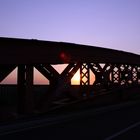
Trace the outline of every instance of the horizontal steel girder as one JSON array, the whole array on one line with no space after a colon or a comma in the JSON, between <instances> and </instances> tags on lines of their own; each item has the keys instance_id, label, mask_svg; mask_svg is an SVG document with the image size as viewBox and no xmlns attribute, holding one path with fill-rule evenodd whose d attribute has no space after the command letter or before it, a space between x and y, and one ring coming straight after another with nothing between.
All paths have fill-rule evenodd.
<instances>
[{"instance_id":1,"label":"horizontal steel girder","mask_svg":"<svg viewBox=\"0 0 140 140\"><path fill-rule=\"evenodd\" d=\"M56 42L46 41L34 40L22 39L6 38L2 38L1 36L0 41L0 64L47 64L45 63L52 64L73 63L81 62L84 63L90 63L94 62L101 63L117 63L136 64L140 64L140 56L135 54L121 51L103 48L99 47L84 45L74 44L70 43Z\"/></svg>"}]
</instances>

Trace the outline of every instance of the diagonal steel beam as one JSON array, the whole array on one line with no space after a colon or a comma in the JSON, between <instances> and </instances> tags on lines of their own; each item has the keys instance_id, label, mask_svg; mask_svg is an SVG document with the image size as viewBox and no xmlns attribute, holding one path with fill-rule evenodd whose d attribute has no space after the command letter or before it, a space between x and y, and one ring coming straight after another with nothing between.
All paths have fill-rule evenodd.
<instances>
[{"instance_id":1,"label":"diagonal steel beam","mask_svg":"<svg viewBox=\"0 0 140 140\"><path fill-rule=\"evenodd\" d=\"M49 80L53 79L52 78L51 72L46 69L40 64L36 65L35 64L35 68L42 74Z\"/></svg>"},{"instance_id":2,"label":"diagonal steel beam","mask_svg":"<svg viewBox=\"0 0 140 140\"><path fill-rule=\"evenodd\" d=\"M74 67L70 72L68 75L69 79L71 79L75 74L79 68L80 68L81 64L79 61L78 63L74 65Z\"/></svg>"},{"instance_id":3,"label":"diagonal steel beam","mask_svg":"<svg viewBox=\"0 0 140 140\"><path fill-rule=\"evenodd\" d=\"M6 78L16 67L16 65L0 65L0 82Z\"/></svg>"},{"instance_id":4,"label":"diagonal steel beam","mask_svg":"<svg viewBox=\"0 0 140 140\"><path fill-rule=\"evenodd\" d=\"M51 72L52 75L53 73L53 76L58 76L60 74L50 65L52 64L45 64L47 65L42 64L43 67Z\"/></svg>"},{"instance_id":5,"label":"diagonal steel beam","mask_svg":"<svg viewBox=\"0 0 140 140\"><path fill-rule=\"evenodd\" d=\"M80 67L81 63L77 63L76 65L75 63L73 68L70 67L73 65L69 65L66 69L68 69L61 75L60 76L57 83L51 88L46 97L43 97L43 99L41 103L41 109L42 111L46 111L49 107L54 97L59 96L67 89L69 88L70 80L74 75ZM67 75L66 71L68 72L70 69L70 71ZM65 72L65 76L64 74Z\"/></svg>"},{"instance_id":6,"label":"diagonal steel beam","mask_svg":"<svg viewBox=\"0 0 140 140\"><path fill-rule=\"evenodd\" d=\"M69 72L70 74L70 72L74 66L75 64L74 63L70 63L64 70L61 74L61 76L66 76Z\"/></svg>"},{"instance_id":7,"label":"diagonal steel beam","mask_svg":"<svg viewBox=\"0 0 140 140\"><path fill-rule=\"evenodd\" d=\"M49 80L52 80L52 78L56 78L60 75L59 74L51 65L47 64L48 65L39 64L34 66L36 67L35 68Z\"/></svg>"}]
</instances>

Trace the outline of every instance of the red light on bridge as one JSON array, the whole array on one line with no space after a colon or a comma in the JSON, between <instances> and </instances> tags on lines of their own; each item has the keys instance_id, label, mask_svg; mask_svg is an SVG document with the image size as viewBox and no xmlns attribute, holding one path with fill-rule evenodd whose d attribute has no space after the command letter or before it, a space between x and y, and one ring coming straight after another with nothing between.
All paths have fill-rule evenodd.
<instances>
[{"instance_id":1,"label":"red light on bridge","mask_svg":"<svg viewBox=\"0 0 140 140\"><path fill-rule=\"evenodd\" d=\"M68 63L70 60L70 55L68 53L62 52L60 54L60 56L59 56L63 63Z\"/></svg>"},{"instance_id":2,"label":"red light on bridge","mask_svg":"<svg viewBox=\"0 0 140 140\"><path fill-rule=\"evenodd\" d=\"M61 52L60 54L60 58L63 59L65 59L66 55L64 52Z\"/></svg>"}]
</instances>

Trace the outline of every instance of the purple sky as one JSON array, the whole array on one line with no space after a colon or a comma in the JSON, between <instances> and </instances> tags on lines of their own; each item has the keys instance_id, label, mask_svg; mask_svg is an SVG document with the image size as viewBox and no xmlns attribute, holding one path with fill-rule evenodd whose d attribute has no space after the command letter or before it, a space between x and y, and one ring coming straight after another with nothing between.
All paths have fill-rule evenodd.
<instances>
[{"instance_id":1,"label":"purple sky","mask_svg":"<svg viewBox=\"0 0 140 140\"><path fill-rule=\"evenodd\" d=\"M112 48L120 50L123 50L140 54L140 0L0 0L0 36L5 37L13 37L22 38L47 40L58 41L69 42L99 46L108 48Z\"/></svg>"}]
</instances>

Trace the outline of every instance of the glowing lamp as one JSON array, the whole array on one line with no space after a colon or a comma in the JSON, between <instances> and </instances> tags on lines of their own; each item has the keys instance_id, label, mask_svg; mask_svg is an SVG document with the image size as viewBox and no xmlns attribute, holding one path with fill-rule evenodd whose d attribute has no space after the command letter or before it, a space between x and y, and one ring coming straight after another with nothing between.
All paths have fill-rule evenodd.
<instances>
[{"instance_id":1,"label":"glowing lamp","mask_svg":"<svg viewBox=\"0 0 140 140\"><path fill-rule=\"evenodd\" d=\"M60 54L60 58L63 63L68 63L70 61L70 57L68 53L62 52Z\"/></svg>"}]
</instances>

